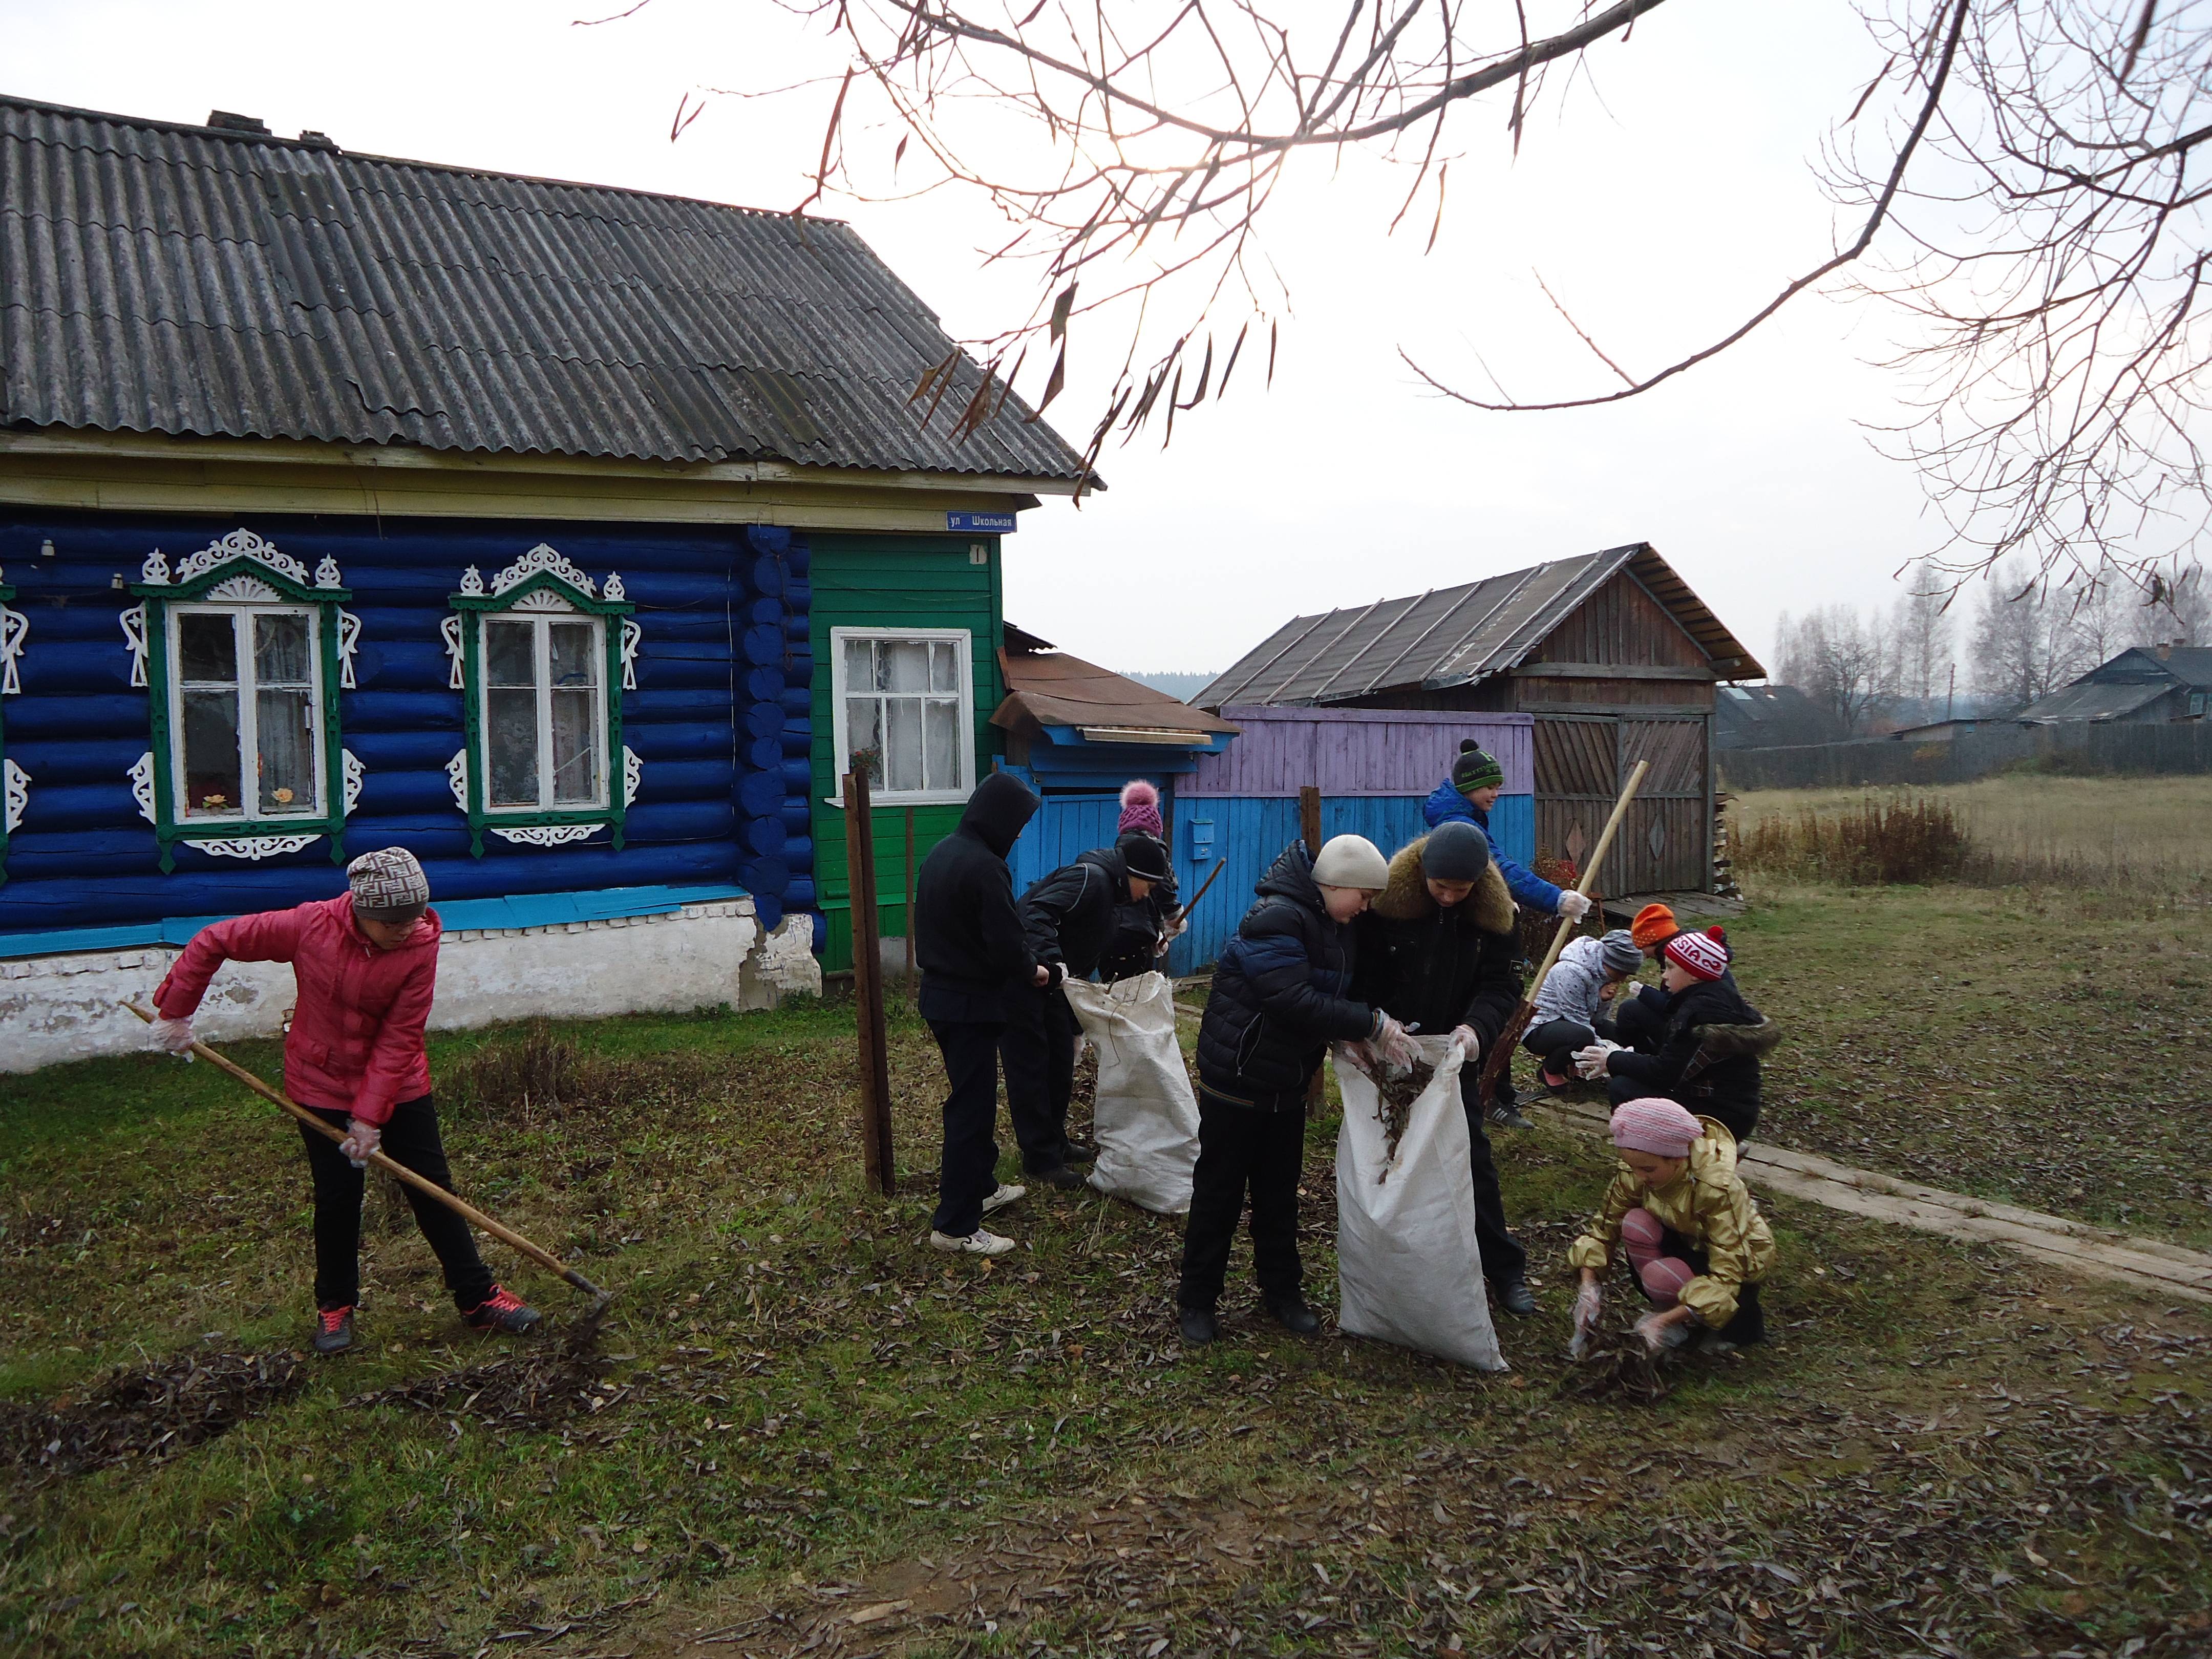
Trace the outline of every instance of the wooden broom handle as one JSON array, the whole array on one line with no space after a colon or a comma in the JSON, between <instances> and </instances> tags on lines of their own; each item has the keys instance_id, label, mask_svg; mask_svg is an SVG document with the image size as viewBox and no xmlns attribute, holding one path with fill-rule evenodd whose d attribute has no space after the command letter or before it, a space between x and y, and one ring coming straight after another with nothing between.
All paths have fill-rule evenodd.
<instances>
[{"instance_id":1,"label":"wooden broom handle","mask_svg":"<svg viewBox=\"0 0 2212 1659\"><path fill-rule=\"evenodd\" d=\"M608 1294L555 1256L432 1182L391 1158L380 1149L371 1152L365 1161L434 1199L483 1231L531 1258L581 1291L605 1301ZM344 1141L346 1134L205 1043L195 1040L191 1051L334 1143ZM134 1001L126 1000L120 1004L150 1025L157 1018Z\"/></svg>"},{"instance_id":2,"label":"wooden broom handle","mask_svg":"<svg viewBox=\"0 0 2212 1659\"><path fill-rule=\"evenodd\" d=\"M1562 916L1548 949L1513 1017L1508 1022L1483 1065L1478 1085L1478 1098L1486 1103L1510 1060L1511 1050L1529 1023L1540 989L1570 938L1576 922ZM1621 823L1650 767L1649 760L1638 760L1601 833L1601 837L1574 890L1587 896Z\"/></svg>"}]
</instances>

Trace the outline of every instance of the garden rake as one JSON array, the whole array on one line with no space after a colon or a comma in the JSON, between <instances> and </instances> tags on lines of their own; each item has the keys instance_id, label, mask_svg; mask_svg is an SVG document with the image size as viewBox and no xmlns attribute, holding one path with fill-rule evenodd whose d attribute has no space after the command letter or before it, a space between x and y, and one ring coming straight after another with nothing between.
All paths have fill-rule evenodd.
<instances>
[{"instance_id":1,"label":"garden rake","mask_svg":"<svg viewBox=\"0 0 2212 1659\"><path fill-rule=\"evenodd\" d=\"M612 1300L611 1295L551 1254L428 1179L393 1160L380 1150L371 1152L365 1162L431 1197L478 1228L539 1264L594 1301L585 1319L594 1326ZM190 1053L219 1069L331 1141L343 1142L346 1134L205 1043L195 1040ZM126 1000L120 1004L150 1025L156 1017L135 1001Z\"/></svg>"}]
</instances>

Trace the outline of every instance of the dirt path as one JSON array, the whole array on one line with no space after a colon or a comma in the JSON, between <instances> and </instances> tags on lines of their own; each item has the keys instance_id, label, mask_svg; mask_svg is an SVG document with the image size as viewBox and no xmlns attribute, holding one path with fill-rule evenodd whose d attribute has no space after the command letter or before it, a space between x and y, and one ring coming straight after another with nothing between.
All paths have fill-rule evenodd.
<instances>
[{"instance_id":1,"label":"dirt path","mask_svg":"<svg viewBox=\"0 0 2212 1659\"><path fill-rule=\"evenodd\" d=\"M1742 1155L1739 1167L1747 1182L1844 1212L1967 1241L1998 1243L2077 1273L2119 1281L2192 1302L2212 1304L2212 1255L2007 1204L1966 1196L1844 1164L1823 1157L1754 1142ZM1535 1107L1538 1118L1577 1133L1603 1133L1608 1120L1603 1109L1583 1103L1559 1101Z\"/></svg>"}]
</instances>

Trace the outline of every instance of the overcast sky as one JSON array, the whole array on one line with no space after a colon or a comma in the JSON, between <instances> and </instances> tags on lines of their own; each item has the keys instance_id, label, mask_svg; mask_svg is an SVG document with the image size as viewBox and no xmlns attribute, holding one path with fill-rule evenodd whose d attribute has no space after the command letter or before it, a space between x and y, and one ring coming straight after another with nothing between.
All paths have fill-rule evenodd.
<instances>
[{"instance_id":1,"label":"overcast sky","mask_svg":"<svg viewBox=\"0 0 2212 1659\"><path fill-rule=\"evenodd\" d=\"M1830 600L1891 601L1897 567L1942 541L1911 471L1875 453L1862 425L1898 419L1897 383L1870 366L1893 322L1870 309L1812 298L1720 362L1642 401L1566 416L1488 416L1428 392L1396 358L1399 345L1478 390L1477 351L1516 394L1601 389L1607 378L1540 297L1536 270L1613 356L1642 373L1707 341L1830 250L1834 220L1808 168L1826 125L1881 66L1844 0L1674 0L1594 55L1595 78L1531 129L1517 163L1479 125L1462 126L1443 234L1424 258L1426 228L1383 236L1396 198L1382 168L1307 169L1265 229L1292 306L1272 392L1243 368L1230 399L1181 419L1167 452L1154 436L1101 459L1110 488L1080 508L1049 499L1007 544L1008 615L1070 650L1121 670L1218 670L1291 615L1417 592L1632 540L1650 540L1755 652L1767 652L1777 613ZM532 0L391 0L373 8L228 0L0 0L0 88L18 96L191 122L218 107L258 116L283 135L313 127L349 149L788 209L804 195L820 139L821 104L715 97L676 144L668 137L679 97L701 87L762 86L830 63L768 0L653 0L632 19L591 28L573 22L623 9ZM1021 319L1025 275L981 270L976 248L1004 238L1004 225L974 201L944 196L892 206L833 203L961 337ZM1071 388L1053 412L1073 441L1087 435L1108 343L1078 333Z\"/></svg>"}]
</instances>

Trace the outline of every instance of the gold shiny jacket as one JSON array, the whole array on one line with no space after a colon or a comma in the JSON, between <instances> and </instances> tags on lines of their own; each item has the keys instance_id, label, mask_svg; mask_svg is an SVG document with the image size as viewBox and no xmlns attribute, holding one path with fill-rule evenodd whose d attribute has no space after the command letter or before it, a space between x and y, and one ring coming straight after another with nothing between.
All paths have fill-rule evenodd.
<instances>
[{"instance_id":1,"label":"gold shiny jacket","mask_svg":"<svg viewBox=\"0 0 2212 1659\"><path fill-rule=\"evenodd\" d=\"M1740 1285L1763 1281L1771 1268L1776 1248L1768 1225L1736 1171L1736 1143L1729 1130L1711 1117L1699 1117L1705 1133L1692 1146L1683 1173L1664 1187L1646 1189L1624 1162L1607 1188L1598 1213L1571 1248L1568 1260L1574 1268L1607 1269L1620 1236L1622 1219L1632 1208L1642 1207L1669 1230L1708 1255L1708 1270L1686 1285L1680 1297L1705 1325L1717 1329L1735 1317Z\"/></svg>"}]
</instances>

